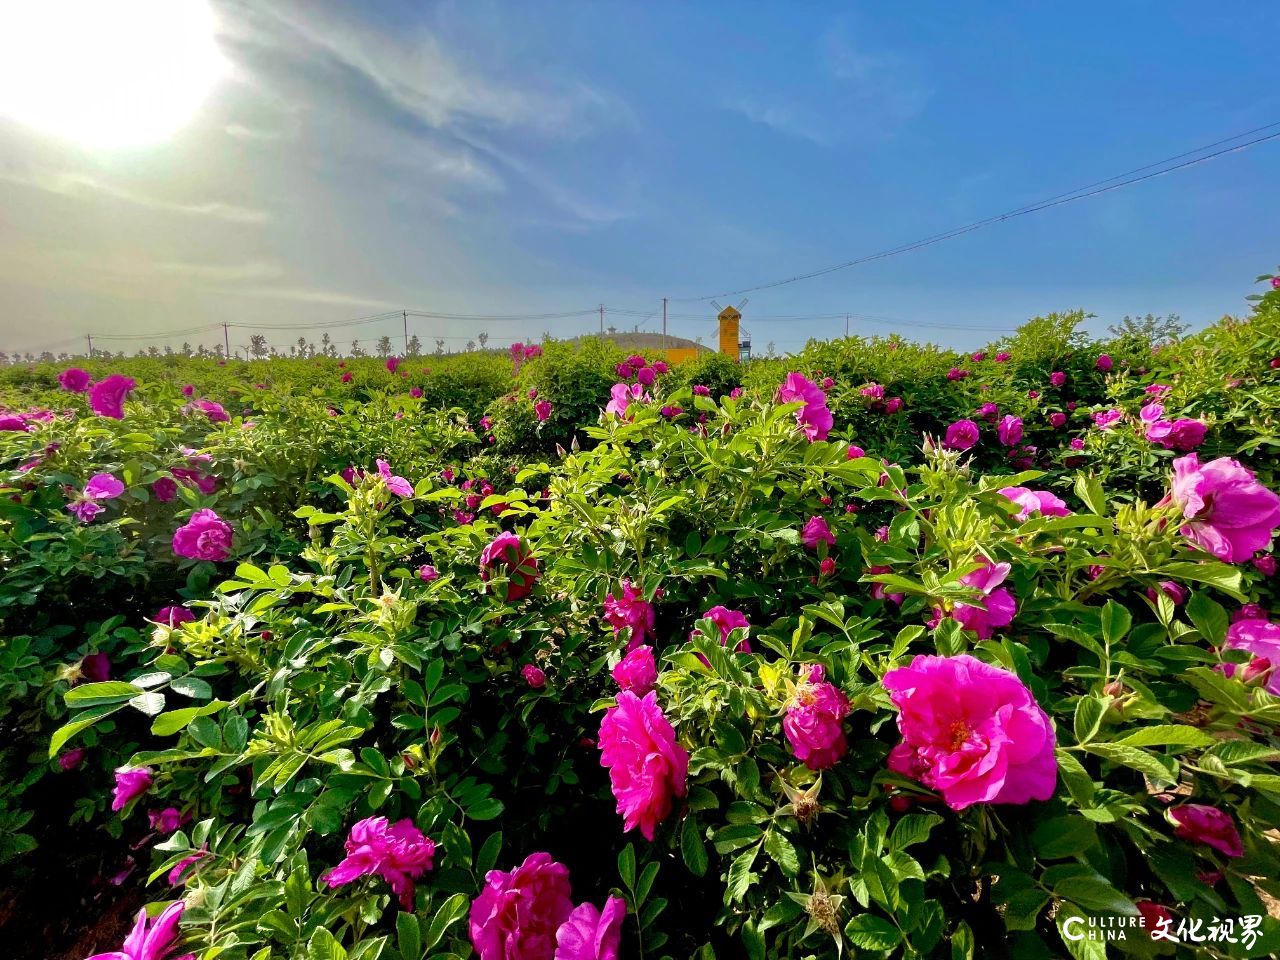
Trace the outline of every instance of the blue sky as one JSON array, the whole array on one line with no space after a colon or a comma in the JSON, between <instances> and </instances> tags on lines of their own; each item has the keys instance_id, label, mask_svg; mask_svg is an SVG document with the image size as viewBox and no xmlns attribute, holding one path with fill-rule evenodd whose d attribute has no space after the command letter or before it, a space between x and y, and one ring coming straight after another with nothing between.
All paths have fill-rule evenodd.
<instances>
[{"instance_id":1,"label":"blue sky","mask_svg":"<svg viewBox=\"0 0 1280 960\"><path fill-rule=\"evenodd\" d=\"M664 295L673 298L671 332L712 340L714 307L678 299L756 285L933 234L1280 118L1269 5L1130 2L1058 4L590 3L214 2L219 45L231 68L185 128L164 143L110 152L73 145L0 117L0 349L32 349L85 332L147 334L236 321L281 326L329 322L395 308L464 313L560 312L597 305L656 312ZM743 321L759 348L841 333L843 321L768 321L765 317L853 312L859 333L893 331L960 347L977 346L1038 312L1082 308L1098 314L1097 330L1127 313L1178 313L1196 326L1242 308L1253 276L1279 261L1280 140L1131 188L1017 220L904 256L749 295ZM531 322L415 321L414 333L455 346L484 328L496 342L592 329L592 318ZM340 343L397 331L394 323L335 330ZM659 320L618 313L608 322L657 329ZM274 344L318 331L266 331ZM201 331L170 342L218 339Z\"/></svg>"}]
</instances>

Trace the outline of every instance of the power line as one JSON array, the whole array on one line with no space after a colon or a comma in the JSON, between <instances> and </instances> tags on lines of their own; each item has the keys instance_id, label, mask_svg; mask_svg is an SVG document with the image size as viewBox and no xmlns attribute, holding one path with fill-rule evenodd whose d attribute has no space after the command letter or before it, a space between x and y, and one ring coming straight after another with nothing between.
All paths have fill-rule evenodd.
<instances>
[{"instance_id":1,"label":"power line","mask_svg":"<svg viewBox=\"0 0 1280 960\"><path fill-rule=\"evenodd\" d=\"M1280 137L1279 131L1170 166L1164 166L1179 158L1189 157L1219 145L1233 141L1260 131L1280 126L1278 121L1134 169L1127 174L1121 174L1018 208L935 235L885 250L784 279L704 296L671 299L681 302L692 302L731 297L760 290L773 288L821 276L859 265L888 258L943 242L990 225L1105 193L1171 173ZM1156 167L1163 168L1138 176L1130 175L1142 171L1149 171Z\"/></svg>"}]
</instances>

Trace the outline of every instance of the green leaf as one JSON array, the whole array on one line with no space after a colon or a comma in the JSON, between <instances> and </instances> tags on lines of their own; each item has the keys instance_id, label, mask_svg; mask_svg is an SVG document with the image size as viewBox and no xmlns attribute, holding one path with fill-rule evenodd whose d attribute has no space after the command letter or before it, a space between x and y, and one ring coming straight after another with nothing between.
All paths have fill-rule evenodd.
<instances>
[{"instance_id":1,"label":"green leaf","mask_svg":"<svg viewBox=\"0 0 1280 960\"><path fill-rule=\"evenodd\" d=\"M442 939L449 928L466 914L470 902L467 895L459 893L452 896L440 906L428 927L423 939L422 948L424 952L433 949Z\"/></svg>"},{"instance_id":2,"label":"green leaf","mask_svg":"<svg viewBox=\"0 0 1280 960\"><path fill-rule=\"evenodd\" d=\"M1059 772L1066 787L1074 800L1082 807L1093 807L1095 788L1094 781L1074 754L1059 747L1055 752L1059 767Z\"/></svg>"},{"instance_id":3,"label":"green leaf","mask_svg":"<svg viewBox=\"0 0 1280 960\"><path fill-rule=\"evenodd\" d=\"M167 736L182 730L193 720L199 717L212 715L229 705L226 701L216 700L204 705L180 709L161 714L154 720L151 729L152 734L159 736Z\"/></svg>"},{"instance_id":4,"label":"green leaf","mask_svg":"<svg viewBox=\"0 0 1280 960\"><path fill-rule=\"evenodd\" d=\"M1077 475L1074 487L1076 495L1087 505L1091 513L1106 517L1108 504L1101 484L1095 476L1082 474Z\"/></svg>"},{"instance_id":5,"label":"green leaf","mask_svg":"<svg viewBox=\"0 0 1280 960\"><path fill-rule=\"evenodd\" d=\"M1031 841L1039 857L1046 859L1060 859L1080 854L1097 844L1097 834L1095 825L1082 817L1070 815L1051 819L1042 823L1032 832Z\"/></svg>"},{"instance_id":6,"label":"green leaf","mask_svg":"<svg viewBox=\"0 0 1280 960\"><path fill-rule=\"evenodd\" d=\"M1081 697L1076 706L1073 722L1074 731L1077 742L1081 744L1088 743L1099 731L1109 703L1109 698L1104 699L1095 695L1087 695Z\"/></svg>"},{"instance_id":7,"label":"green leaf","mask_svg":"<svg viewBox=\"0 0 1280 960\"><path fill-rule=\"evenodd\" d=\"M165 704L165 694L154 691L147 691L129 700L128 705L149 716L154 716L163 711Z\"/></svg>"},{"instance_id":8,"label":"green leaf","mask_svg":"<svg viewBox=\"0 0 1280 960\"><path fill-rule=\"evenodd\" d=\"M758 875L751 869L758 853L759 846L752 846L734 860L728 872L725 895L727 903L735 903L741 901L751 887L758 879Z\"/></svg>"},{"instance_id":9,"label":"green leaf","mask_svg":"<svg viewBox=\"0 0 1280 960\"><path fill-rule=\"evenodd\" d=\"M396 918L397 948L403 960L419 960L422 953L422 939L419 918L414 914L403 912L398 912Z\"/></svg>"},{"instance_id":10,"label":"green leaf","mask_svg":"<svg viewBox=\"0 0 1280 960\"><path fill-rule=\"evenodd\" d=\"M939 815L932 813L911 813L902 817L894 827L890 839L890 848L894 850L902 850L926 840L935 825L943 820Z\"/></svg>"},{"instance_id":11,"label":"green leaf","mask_svg":"<svg viewBox=\"0 0 1280 960\"><path fill-rule=\"evenodd\" d=\"M323 927L319 927L313 933L307 948L307 960L347 960L348 955L345 949L341 946L332 933Z\"/></svg>"},{"instance_id":12,"label":"green leaf","mask_svg":"<svg viewBox=\"0 0 1280 960\"><path fill-rule=\"evenodd\" d=\"M1169 757L1158 756L1137 748L1117 743L1092 743L1084 747L1088 752L1113 762L1130 767L1143 773L1159 783L1169 784L1177 781L1177 762Z\"/></svg>"},{"instance_id":13,"label":"green leaf","mask_svg":"<svg viewBox=\"0 0 1280 960\"><path fill-rule=\"evenodd\" d=\"M193 699L207 699L212 696L212 690L209 684L202 679L190 676L174 679L170 684L170 690Z\"/></svg>"},{"instance_id":14,"label":"green leaf","mask_svg":"<svg viewBox=\"0 0 1280 960\"><path fill-rule=\"evenodd\" d=\"M1113 647L1120 643L1129 631L1132 625L1132 616L1126 608L1112 600L1108 600L1102 610L1100 619L1104 640Z\"/></svg>"},{"instance_id":15,"label":"green leaf","mask_svg":"<svg viewBox=\"0 0 1280 960\"><path fill-rule=\"evenodd\" d=\"M634 848L632 844L628 844L618 855L617 860L618 871L625 887L629 890L634 890L636 861Z\"/></svg>"},{"instance_id":16,"label":"green leaf","mask_svg":"<svg viewBox=\"0 0 1280 960\"><path fill-rule=\"evenodd\" d=\"M799 873L799 856L794 846L788 838L778 830L772 829L765 834L764 847L765 851L789 878Z\"/></svg>"},{"instance_id":17,"label":"green leaf","mask_svg":"<svg viewBox=\"0 0 1280 960\"><path fill-rule=\"evenodd\" d=\"M1213 647L1222 646L1229 624L1229 616L1224 608L1202 591L1196 591L1186 603L1185 611L1201 636Z\"/></svg>"},{"instance_id":18,"label":"green leaf","mask_svg":"<svg viewBox=\"0 0 1280 960\"><path fill-rule=\"evenodd\" d=\"M681 850L683 859L690 872L699 877L704 876L708 868L709 858L701 833L701 829L696 817L687 817L681 829Z\"/></svg>"},{"instance_id":19,"label":"green leaf","mask_svg":"<svg viewBox=\"0 0 1280 960\"><path fill-rule=\"evenodd\" d=\"M90 708L77 715L75 719L57 730L51 737L48 754L50 758L54 757L69 740L98 721L118 711L123 708L123 703L116 703L106 702Z\"/></svg>"},{"instance_id":20,"label":"green leaf","mask_svg":"<svg viewBox=\"0 0 1280 960\"><path fill-rule=\"evenodd\" d=\"M900 942L901 932L890 922L874 914L864 913L852 918L845 927L845 934L854 945L868 950L886 951L896 946Z\"/></svg>"},{"instance_id":21,"label":"green leaf","mask_svg":"<svg viewBox=\"0 0 1280 960\"><path fill-rule=\"evenodd\" d=\"M1164 746L1169 745L1187 747L1205 747L1217 742L1216 738L1195 727L1177 724L1159 724L1140 728L1113 742L1136 747Z\"/></svg>"},{"instance_id":22,"label":"green leaf","mask_svg":"<svg viewBox=\"0 0 1280 960\"><path fill-rule=\"evenodd\" d=\"M64 696L64 701L68 707L81 708L126 701L144 692L142 688L122 681L106 681L104 682L85 684L68 690Z\"/></svg>"},{"instance_id":23,"label":"green leaf","mask_svg":"<svg viewBox=\"0 0 1280 960\"><path fill-rule=\"evenodd\" d=\"M1242 574L1239 569L1217 561L1206 560L1197 562L1187 561L1178 561L1165 564L1151 572L1172 579L1187 580L1209 584L1243 603L1248 600L1241 590Z\"/></svg>"}]
</instances>

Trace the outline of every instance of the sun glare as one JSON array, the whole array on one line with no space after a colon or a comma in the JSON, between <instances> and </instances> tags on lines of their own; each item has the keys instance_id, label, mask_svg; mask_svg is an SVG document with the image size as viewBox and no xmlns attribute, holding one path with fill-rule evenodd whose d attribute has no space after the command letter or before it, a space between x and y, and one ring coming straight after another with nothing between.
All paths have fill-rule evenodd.
<instances>
[{"instance_id":1,"label":"sun glare","mask_svg":"<svg viewBox=\"0 0 1280 960\"><path fill-rule=\"evenodd\" d=\"M0 114L50 134L92 147L113 148L142 145L166 139L188 123L226 67L214 39L214 19L207 0L0 0Z\"/></svg>"}]
</instances>

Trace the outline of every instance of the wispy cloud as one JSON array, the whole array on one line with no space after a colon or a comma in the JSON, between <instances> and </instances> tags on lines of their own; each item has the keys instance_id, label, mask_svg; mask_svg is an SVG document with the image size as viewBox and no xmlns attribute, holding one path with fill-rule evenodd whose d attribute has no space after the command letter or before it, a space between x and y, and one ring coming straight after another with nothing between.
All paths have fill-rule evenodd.
<instances>
[{"instance_id":1,"label":"wispy cloud","mask_svg":"<svg viewBox=\"0 0 1280 960\"><path fill-rule=\"evenodd\" d=\"M916 66L889 50L867 51L853 41L848 23L840 19L818 38L813 72L792 77L783 88L755 91L725 99L725 108L787 136L825 145L854 140L881 140L895 136L922 112L930 95Z\"/></svg>"},{"instance_id":2,"label":"wispy cloud","mask_svg":"<svg viewBox=\"0 0 1280 960\"><path fill-rule=\"evenodd\" d=\"M184 216L207 217L233 223L254 224L266 222L272 218L268 211L219 201L180 201L151 196L114 184L103 181L87 174L68 171L45 171L26 173L0 170L0 180L30 188L75 199L86 200L101 198L120 201L152 210Z\"/></svg>"}]
</instances>

